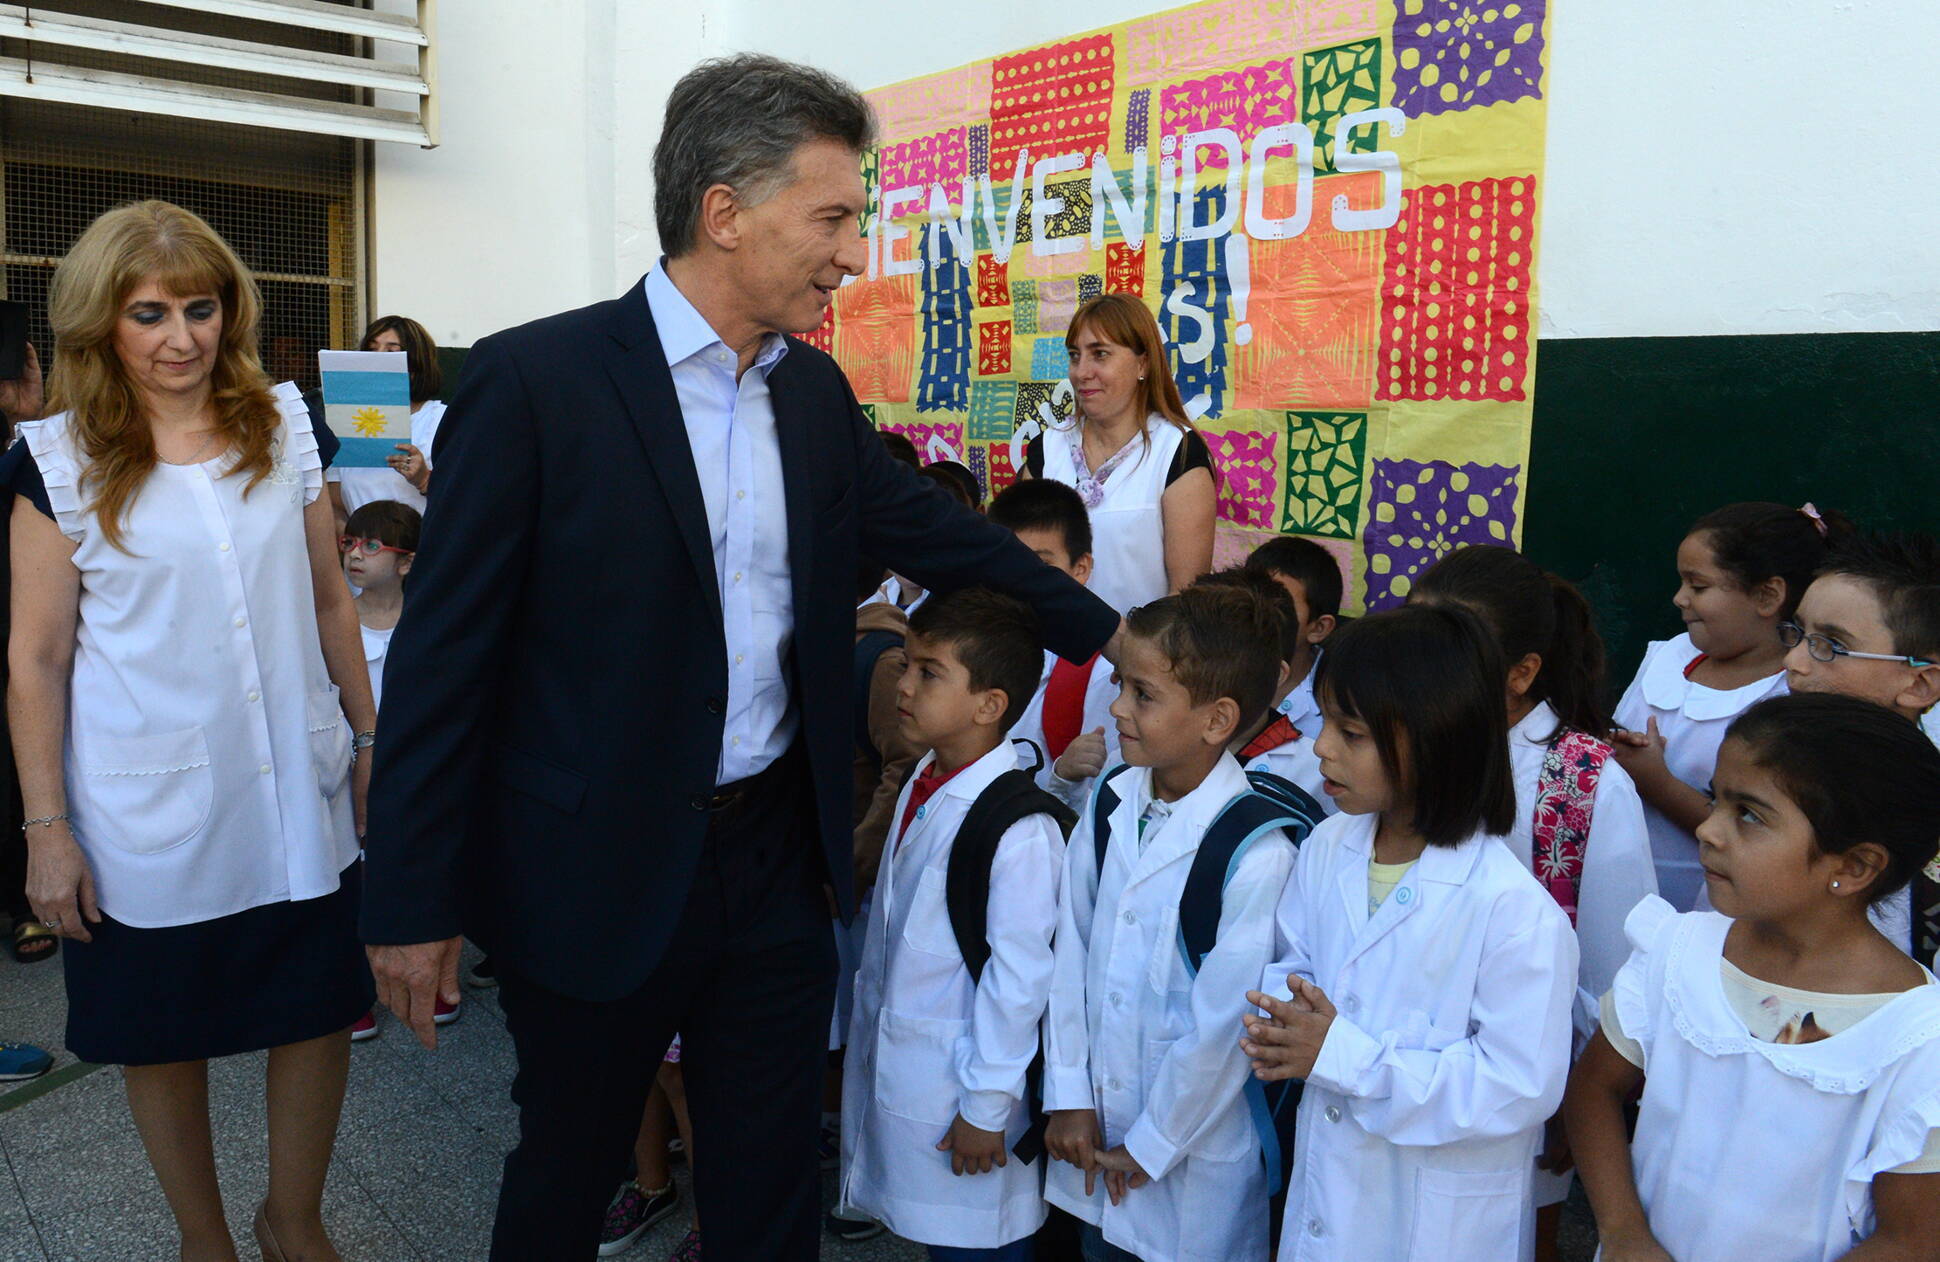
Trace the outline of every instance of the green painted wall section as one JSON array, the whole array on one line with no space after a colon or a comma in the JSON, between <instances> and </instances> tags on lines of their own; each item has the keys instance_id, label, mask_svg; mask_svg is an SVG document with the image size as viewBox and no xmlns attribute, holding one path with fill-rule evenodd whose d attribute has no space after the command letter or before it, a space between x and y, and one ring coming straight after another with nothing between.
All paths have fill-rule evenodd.
<instances>
[{"instance_id":1,"label":"green painted wall section","mask_svg":"<svg viewBox=\"0 0 1940 1262\"><path fill-rule=\"evenodd\" d=\"M1540 345L1524 546L1536 561L1579 584L1595 605L1610 654L1611 688L1621 692L1650 640L1674 635L1681 627L1669 600L1675 586L1672 557L1689 523L1710 509L1735 500L1768 499L1838 508L1866 527L1940 530L1940 332L1905 334L1551 340ZM462 348L440 348L448 400L467 352Z\"/></svg>"}]
</instances>

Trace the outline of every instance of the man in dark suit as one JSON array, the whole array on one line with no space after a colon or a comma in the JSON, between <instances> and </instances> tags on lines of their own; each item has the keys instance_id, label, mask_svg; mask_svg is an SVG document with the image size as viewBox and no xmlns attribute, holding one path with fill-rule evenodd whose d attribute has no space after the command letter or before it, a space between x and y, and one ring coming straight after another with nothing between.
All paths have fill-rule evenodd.
<instances>
[{"instance_id":1,"label":"man in dark suit","mask_svg":"<svg viewBox=\"0 0 1940 1262\"><path fill-rule=\"evenodd\" d=\"M817 328L837 286L866 267L858 158L875 134L867 103L848 85L805 67L751 55L702 65L675 86L655 160L657 222L667 259L624 297L487 337L473 349L437 448L440 476L391 656L370 816L364 931L384 1000L430 1044L434 991L455 999L460 930L491 950L519 1060L520 1142L505 1164L493 1259L590 1258L663 1048L680 1031L696 1142L695 1179L711 1262L817 1256L819 1093L835 978L831 910L850 915L853 581L859 549L934 590L985 583L1033 604L1053 650L1079 661L1117 637L1118 615L1019 544L889 457L832 359L782 335Z\"/></svg>"}]
</instances>

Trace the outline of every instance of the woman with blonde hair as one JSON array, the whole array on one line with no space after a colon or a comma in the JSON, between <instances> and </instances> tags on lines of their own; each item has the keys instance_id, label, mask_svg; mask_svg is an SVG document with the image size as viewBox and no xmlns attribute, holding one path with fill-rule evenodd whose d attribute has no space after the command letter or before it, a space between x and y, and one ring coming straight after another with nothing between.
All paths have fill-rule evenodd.
<instances>
[{"instance_id":1,"label":"woman with blonde hair","mask_svg":"<svg viewBox=\"0 0 1940 1262\"><path fill-rule=\"evenodd\" d=\"M1023 476L1060 480L1078 490L1090 513L1094 545L1091 589L1121 613L1180 590L1211 569L1216 505L1215 472L1208 447L1188 417L1166 361L1163 335L1152 313L1136 295L1108 293L1088 301L1076 313L1065 336L1077 409L1069 424L1055 427L1030 441Z\"/></svg>"},{"instance_id":2,"label":"woman with blonde hair","mask_svg":"<svg viewBox=\"0 0 1940 1262\"><path fill-rule=\"evenodd\" d=\"M9 718L26 811L33 913L67 940L68 1045L81 1059L124 1065L130 1110L179 1228L182 1260L234 1262L213 1160L207 1085L208 1058L268 1048L269 1187L254 1228L264 1259L336 1259L319 1211L347 1074L350 1026L375 997L356 931L359 837L375 713L322 475L336 441L311 425L294 385L269 386L256 354L259 294L236 255L201 218L154 200L111 209L82 234L53 276L49 317L56 338L47 419L27 423L0 465L0 480L13 491Z\"/></svg>"}]
</instances>

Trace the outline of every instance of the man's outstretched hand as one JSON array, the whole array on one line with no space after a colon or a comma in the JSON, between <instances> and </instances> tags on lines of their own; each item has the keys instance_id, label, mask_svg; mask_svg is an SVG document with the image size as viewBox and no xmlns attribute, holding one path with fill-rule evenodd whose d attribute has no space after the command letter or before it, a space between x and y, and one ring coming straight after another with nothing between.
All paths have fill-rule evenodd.
<instances>
[{"instance_id":1,"label":"man's outstretched hand","mask_svg":"<svg viewBox=\"0 0 1940 1262\"><path fill-rule=\"evenodd\" d=\"M440 941L405 945L379 945L366 947L380 1002L412 1030L427 1049L435 1049L437 1040L434 1018L437 998L441 996L452 1005L460 999L457 973L462 939L454 937Z\"/></svg>"}]
</instances>

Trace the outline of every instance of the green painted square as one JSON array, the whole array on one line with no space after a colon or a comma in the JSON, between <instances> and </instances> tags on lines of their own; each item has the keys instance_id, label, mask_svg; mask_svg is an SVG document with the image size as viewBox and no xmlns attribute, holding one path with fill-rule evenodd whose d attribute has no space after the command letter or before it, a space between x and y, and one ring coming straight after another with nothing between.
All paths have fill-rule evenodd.
<instances>
[{"instance_id":1,"label":"green painted square","mask_svg":"<svg viewBox=\"0 0 1940 1262\"><path fill-rule=\"evenodd\" d=\"M1282 532L1346 539L1355 539L1363 492L1368 420L1365 412L1288 412Z\"/></svg>"},{"instance_id":2,"label":"green painted square","mask_svg":"<svg viewBox=\"0 0 1940 1262\"><path fill-rule=\"evenodd\" d=\"M1330 173L1337 171L1334 159L1334 130L1338 121L1347 114L1379 107L1382 69L1379 40L1362 40L1308 52L1302 55L1301 117L1315 132L1315 172ZM1348 140L1350 152L1371 153L1378 147L1377 127L1365 126L1356 129Z\"/></svg>"},{"instance_id":3,"label":"green painted square","mask_svg":"<svg viewBox=\"0 0 1940 1262\"><path fill-rule=\"evenodd\" d=\"M1016 381L972 380L970 387L970 402L966 437L968 441L1008 441L1012 436L1016 425L1015 414L1018 386Z\"/></svg>"}]
</instances>

